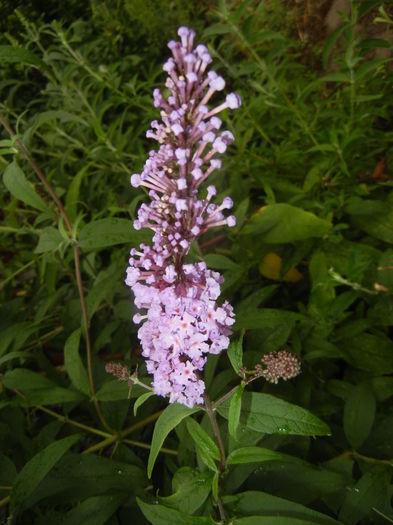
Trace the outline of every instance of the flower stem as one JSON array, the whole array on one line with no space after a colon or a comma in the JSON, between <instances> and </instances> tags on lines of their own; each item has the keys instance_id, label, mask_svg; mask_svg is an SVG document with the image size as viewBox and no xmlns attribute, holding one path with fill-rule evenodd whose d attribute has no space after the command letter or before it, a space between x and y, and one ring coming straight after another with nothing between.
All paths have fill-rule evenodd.
<instances>
[{"instance_id":1,"label":"flower stem","mask_svg":"<svg viewBox=\"0 0 393 525\"><path fill-rule=\"evenodd\" d=\"M219 477L218 481L217 502L219 510L221 520L225 521L226 519L225 513L222 502L220 492L220 487L222 475L226 468L226 460L225 451L219 427L215 415L214 410L209 397L206 391L203 396L206 410L210 420L215 438L218 446L220 457Z\"/></svg>"}]
</instances>

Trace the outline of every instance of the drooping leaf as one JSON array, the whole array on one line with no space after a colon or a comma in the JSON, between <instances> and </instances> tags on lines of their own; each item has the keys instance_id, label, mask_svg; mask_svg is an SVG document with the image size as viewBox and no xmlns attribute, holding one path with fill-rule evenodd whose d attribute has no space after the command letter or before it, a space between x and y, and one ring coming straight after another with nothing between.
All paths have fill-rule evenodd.
<instances>
[{"instance_id":1,"label":"drooping leaf","mask_svg":"<svg viewBox=\"0 0 393 525\"><path fill-rule=\"evenodd\" d=\"M244 330L238 340L232 340L228 348L227 353L228 357L235 372L238 374L243 365L243 342Z\"/></svg>"},{"instance_id":2,"label":"drooping leaf","mask_svg":"<svg viewBox=\"0 0 393 525\"><path fill-rule=\"evenodd\" d=\"M66 197L65 204L65 208L72 222L75 220L77 215L77 204L78 206L80 187L83 179L90 165L86 165L80 170L78 172L72 180L69 186Z\"/></svg>"},{"instance_id":3,"label":"drooping leaf","mask_svg":"<svg viewBox=\"0 0 393 525\"><path fill-rule=\"evenodd\" d=\"M134 404L133 413L134 411L134 416L136 416L137 411L140 406L151 397L155 395L155 393L153 392L146 392L138 397Z\"/></svg>"},{"instance_id":4,"label":"drooping leaf","mask_svg":"<svg viewBox=\"0 0 393 525\"><path fill-rule=\"evenodd\" d=\"M33 186L26 178L22 170L14 160L13 162L8 165L4 172L3 179L5 185L10 192L14 197L28 205L47 213L49 209L35 190ZM1 47L9 47L7 46L0 46L0 57L1 55Z\"/></svg>"},{"instance_id":5,"label":"drooping leaf","mask_svg":"<svg viewBox=\"0 0 393 525\"><path fill-rule=\"evenodd\" d=\"M44 253L49 251L53 251L57 250L64 241L64 240L59 230L51 226L50 226L43 229L40 234L38 244L35 249L35 253L39 254Z\"/></svg>"},{"instance_id":6,"label":"drooping leaf","mask_svg":"<svg viewBox=\"0 0 393 525\"><path fill-rule=\"evenodd\" d=\"M166 506L177 510L186 514L192 514L203 504L210 493L211 489L213 475L210 471L199 472L189 467L183 467L175 473L173 484L178 489L171 496L163 497L158 497L159 502Z\"/></svg>"},{"instance_id":7,"label":"drooping leaf","mask_svg":"<svg viewBox=\"0 0 393 525\"><path fill-rule=\"evenodd\" d=\"M191 409L181 404L169 404L155 423L148 463L147 471L150 479L152 472L158 454L163 444L165 439L171 430L172 430L185 418L193 414L199 410L199 408L195 408Z\"/></svg>"},{"instance_id":8,"label":"drooping leaf","mask_svg":"<svg viewBox=\"0 0 393 525\"><path fill-rule=\"evenodd\" d=\"M231 436L237 441L237 431L239 423L241 410L242 397L244 389L243 385L239 385L236 389L233 395L230 400L230 403L228 415L228 429Z\"/></svg>"},{"instance_id":9,"label":"drooping leaf","mask_svg":"<svg viewBox=\"0 0 393 525\"><path fill-rule=\"evenodd\" d=\"M79 328L70 335L67 340L64 347L64 362L67 373L76 389L88 396L90 396L90 388L88 376L81 358L79 352L81 329Z\"/></svg>"},{"instance_id":10,"label":"drooping leaf","mask_svg":"<svg viewBox=\"0 0 393 525\"><path fill-rule=\"evenodd\" d=\"M186 423L188 432L195 443L199 454L202 460L213 472L217 472L217 467L214 460L219 460L220 458L219 450L217 446L211 438L201 426L193 418L189 418Z\"/></svg>"}]
</instances>

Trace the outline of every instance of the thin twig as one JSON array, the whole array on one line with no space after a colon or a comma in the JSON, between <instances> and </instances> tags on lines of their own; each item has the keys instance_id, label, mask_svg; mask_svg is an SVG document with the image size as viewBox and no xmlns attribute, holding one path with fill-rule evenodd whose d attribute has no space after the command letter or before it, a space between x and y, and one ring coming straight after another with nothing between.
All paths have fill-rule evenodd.
<instances>
[{"instance_id":1,"label":"thin twig","mask_svg":"<svg viewBox=\"0 0 393 525\"><path fill-rule=\"evenodd\" d=\"M219 235L203 243L199 246L202 251L220 242L226 238L226 236L224 235Z\"/></svg>"},{"instance_id":2,"label":"thin twig","mask_svg":"<svg viewBox=\"0 0 393 525\"><path fill-rule=\"evenodd\" d=\"M226 460L225 451L220 431L215 415L210 399L206 391L204 395L203 395L205 407L211 423L216 442L218 446L220 457L220 462L218 484L217 498L217 502L219 510L221 520L226 521L226 517L221 498L220 493L221 476L226 469Z\"/></svg>"},{"instance_id":3,"label":"thin twig","mask_svg":"<svg viewBox=\"0 0 393 525\"><path fill-rule=\"evenodd\" d=\"M388 460L380 459L362 455L357 452L353 450L349 450L342 453L334 458L336 460L353 460L362 461L366 463L384 465L388 466L393 467L393 460Z\"/></svg>"},{"instance_id":4,"label":"thin twig","mask_svg":"<svg viewBox=\"0 0 393 525\"><path fill-rule=\"evenodd\" d=\"M37 406L36 408L43 412L48 414L63 422L91 433L107 438L113 435L109 433L84 424L72 419L68 418L68 417L51 410L43 406Z\"/></svg>"},{"instance_id":5,"label":"thin twig","mask_svg":"<svg viewBox=\"0 0 393 525\"><path fill-rule=\"evenodd\" d=\"M151 445L149 444L137 441L126 439L122 440L122 441L133 446L134 446L150 450L151 449ZM161 447L160 452L163 453L170 455L174 455L176 456L178 455L178 451L173 449L169 449L164 447Z\"/></svg>"},{"instance_id":6,"label":"thin twig","mask_svg":"<svg viewBox=\"0 0 393 525\"><path fill-rule=\"evenodd\" d=\"M10 499L10 496L6 496L6 497L0 500L0 508L5 506L9 503Z\"/></svg>"},{"instance_id":7,"label":"thin twig","mask_svg":"<svg viewBox=\"0 0 393 525\"><path fill-rule=\"evenodd\" d=\"M162 411L159 411L138 422L126 429L116 434L113 434L108 437L107 438L83 451L83 455L101 450L114 443L122 440L128 435L137 430L156 420L161 415Z\"/></svg>"},{"instance_id":8,"label":"thin twig","mask_svg":"<svg viewBox=\"0 0 393 525\"><path fill-rule=\"evenodd\" d=\"M238 387L238 385L234 387L220 398L214 402L212 406L213 410L216 410L218 406L219 406L228 399L232 396ZM261 376L257 374L243 380L241 384L245 386L252 382L261 377Z\"/></svg>"},{"instance_id":9,"label":"thin twig","mask_svg":"<svg viewBox=\"0 0 393 525\"><path fill-rule=\"evenodd\" d=\"M102 424L107 430L111 430L105 419L100 406L96 397L96 392L94 382L92 367L92 353L87 310L82 280L81 270L79 249L76 243L74 243L74 254L75 272L80 301L85 331L88 375L92 399L98 416ZM74 235L72 223L63 205L49 182L42 171L35 162L22 142L16 138L16 134L4 118L0 114L0 122L8 133L11 138L15 139L15 143L30 165L55 203L63 219L72 240Z\"/></svg>"}]
</instances>

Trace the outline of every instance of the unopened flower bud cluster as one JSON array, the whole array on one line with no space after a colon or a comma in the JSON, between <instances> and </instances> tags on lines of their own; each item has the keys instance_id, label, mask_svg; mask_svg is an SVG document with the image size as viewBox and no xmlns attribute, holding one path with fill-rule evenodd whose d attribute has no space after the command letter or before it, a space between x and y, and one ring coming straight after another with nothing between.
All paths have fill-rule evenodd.
<instances>
[{"instance_id":1,"label":"unopened flower bud cluster","mask_svg":"<svg viewBox=\"0 0 393 525\"><path fill-rule=\"evenodd\" d=\"M300 362L297 356L285 350L277 352L272 352L263 356L261 360L265 367L265 369L259 368L259 374L267 381L276 385L280 379L285 381L295 377L301 372L301 367Z\"/></svg>"},{"instance_id":2,"label":"unopened flower bud cluster","mask_svg":"<svg viewBox=\"0 0 393 525\"><path fill-rule=\"evenodd\" d=\"M216 354L227 348L234 318L233 309L227 301L219 307L217 301L223 279L219 273L209 270L204 263L188 264L186 258L193 241L212 228L226 225L232 228L236 223L234 215L224 215L234 204L228 196L218 205L212 202L217 190L213 185L200 189L211 174L221 167L221 161L217 156L223 154L234 139L230 131L221 131L222 121L217 115L224 110L238 108L242 101L236 93L227 94L223 102L211 105L212 99L226 87L224 79L208 67L212 60L206 46L194 44L195 32L182 26L178 31L181 41L168 43L172 56L162 67L168 75L165 86L169 95L165 97L158 88L154 92L154 106L161 109L161 120L152 122L146 136L158 142L159 148L151 151L142 172L131 176L131 184L135 187L143 186L149 190L150 203L141 205L134 225L135 229L150 228L154 233L152 246L141 244L139 249L132 249L126 281L134 293L136 306L145 312L134 316L134 322L142 324L138 332L148 371L154 375L153 387L156 393L163 396L169 396L170 402L178 402L191 407L202 402L202 395L205 389L201 375L208 353Z\"/></svg>"}]
</instances>

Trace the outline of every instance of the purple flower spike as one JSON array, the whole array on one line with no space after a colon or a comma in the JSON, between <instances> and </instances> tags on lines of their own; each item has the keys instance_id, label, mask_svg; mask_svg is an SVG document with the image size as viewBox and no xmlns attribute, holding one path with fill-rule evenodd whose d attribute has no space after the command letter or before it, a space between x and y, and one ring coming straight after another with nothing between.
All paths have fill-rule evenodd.
<instances>
[{"instance_id":1,"label":"purple flower spike","mask_svg":"<svg viewBox=\"0 0 393 525\"><path fill-rule=\"evenodd\" d=\"M234 315L231 305L226 301L220 307L217 303L223 279L221 275L208 269L205 263L187 264L186 258L193 241L213 227L222 226L235 227L236 217L224 215L224 211L232 208L234 202L227 196L219 206L211 202L217 192L213 185L208 186L203 198L198 195L199 186L207 180L211 173L221 167L221 161L217 156L225 152L234 139L230 131L218 132L223 122L216 115L225 110L238 108L241 104L240 95L233 93L228 94L223 102L209 107L211 101L225 89L225 80L214 71L206 71L211 59L206 47L200 44L194 49L194 31L181 26L178 31L181 42L170 41L168 46L173 55L162 67L168 75L164 86L171 92L166 99L158 88L153 91L154 106L161 109L161 122L153 121L146 135L159 143L159 149L151 151L141 174L132 174L131 183L134 187L145 186L149 190L150 203L141 205L134 225L135 229L150 228L154 233L152 246L140 245L139 249L132 248L126 282L134 292L136 306L146 312L134 315L134 322L141 325L138 332L148 372L154 375L153 388L158 395L169 397L170 403L177 402L190 407L202 403L205 385L202 379L202 373L208 354L217 354L228 347Z\"/></svg>"}]
</instances>

